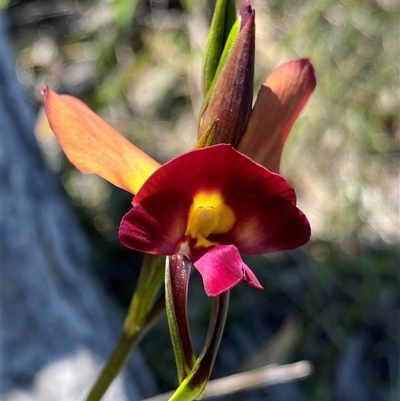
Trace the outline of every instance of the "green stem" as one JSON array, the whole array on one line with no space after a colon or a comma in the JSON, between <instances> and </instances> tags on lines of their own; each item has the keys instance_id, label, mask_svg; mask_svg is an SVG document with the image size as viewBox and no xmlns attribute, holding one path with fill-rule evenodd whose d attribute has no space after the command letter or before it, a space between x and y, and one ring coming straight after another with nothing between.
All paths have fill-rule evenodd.
<instances>
[{"instance_id":1,"label":"green stem","mask_svg":"<svg viewBox=\"0 0 400 401\"><path fill-rule=\"evenodd\" d=\"M129 336L124 328L119 339L111 355L86 399L86 401L100 401L113 380L118 375L129 355L131 350L137 345L163 312L165 309L165 300L162 296L153 306L143 321L141 325L137 325L135 332Z\"/></svg>"},{"instance_id":2,"label":"green stem","mask_svg":"<svg viewBox=\"0 0 400 401\"><path fill-rule=\"evenodd\" d=\"M164 258L158 256L146 254L144 257L142 266L137 285L132 298L127 317L126 317L121 335L112 353L86 399L86 401L100 401L113 380L119 373L127 359L131 351L140 341L165 309L165 298L161 297L155 302L163 280L164 273L163 262Z\"/></svg>"}]
</instances>

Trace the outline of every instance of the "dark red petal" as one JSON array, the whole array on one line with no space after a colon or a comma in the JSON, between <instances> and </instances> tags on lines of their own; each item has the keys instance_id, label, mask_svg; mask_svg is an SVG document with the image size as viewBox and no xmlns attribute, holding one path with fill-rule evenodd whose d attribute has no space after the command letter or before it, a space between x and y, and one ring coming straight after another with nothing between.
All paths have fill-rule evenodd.
<instances>
[{"instance_id":1,"label":"dark red petal","mask_svg":"<svg viewBox=\"0 0 400 401\"><path fill-rule=\"evenodd\" d=\"M164 255L171 255L178 252L180 242L185 233L189 211L193 201L191 197L184 192L174 191L160 191L145 198L125 215L122 220L119 231L119 238L121 243L127 247L133 249L146 253Z\"/></svg>"},{"instance_id":2,"label":"dark red petal","mask_svg":"<svg viewBox=\"0 0 400 401\"><path fill-rule=\"evenodd\" d=\"M296 204L295 193L291 185L281 176L271 172L237 151L227 144L221 144L194 150L177 157L156 170L140 189L133 201L133 205L140 203L142 199L159 191L181 191L186 192L188 196L194 197L199 191L206 190L220 192L225 199L232 199L238 194L252 193L256 192L267 193L269 197L278 197L291 203Z\"/></svg>"},{"instance_id":3,"label":"dark red petal","mask_svg":"<svg viewBox=\"0 0 400 401\"><path fill-rule=\"evenodd\" d=\"M262 288L260 284L254 275L241 259L238 249L231 244L226 246L218 246L208 249L204 254L194 261L195 266L202 276L204 285L205 291L208 296L216 296L228 290L240 282L243 281L257 288Z\"/></svg>"},{"instance_id":4,"label":"dark red petal","mask_svg":"<svg viewBox=\"0 0 400 401\"><path fill-rule=\"evenodd\" d=\"M234 226L227 234L215 235L210 236L209 240L219 243L231 244L235 244L241 253L248 254L256 254L291 249L301 246L308 242L311 233L309 222L303 213L295 206L289 202L281 198L270 196L268 192L263 192L262 189L254 188L253 193L238 193L237 197L226 202L235 210L236 220Z\"/></svg>"}]
</instances>

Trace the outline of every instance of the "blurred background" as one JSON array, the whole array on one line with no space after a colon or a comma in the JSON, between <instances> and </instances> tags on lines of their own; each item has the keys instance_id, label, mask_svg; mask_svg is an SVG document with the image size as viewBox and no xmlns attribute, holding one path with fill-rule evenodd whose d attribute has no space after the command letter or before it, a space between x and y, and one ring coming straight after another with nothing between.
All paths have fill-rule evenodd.
<instances>
[{"instance_id":1,"label":"blurred background","mask_svg":"<svg viewBox=\"0 0 400 401\"><path fill-rule=\"evenodd\" d=\"M296 188L300 207L310 219L313 234L311 242L300 250L247 259L265 288L262 292L241 285L232 291L228 321L213 376L219 377L272 363L288 363L303 359L310 360L315 368L314 374L307 380L227 397L223 400L315 400L394 401L399 399L400 333L399 162L400 140L399 115L399 3L395 0L324 0L305 2L252 0L256 13L256 65L255 92L269 73L281 64L294 58L311 57L317 76L317 88L294 128L284 152L281 172ZM196 141L198 112L202 100L201 83L202 55L215 2L203 0L74 0L2 0L9 22L9 32L15 55L17 76L38 116L35 133L45 165L57 174L91 245L94 268L106 291L122 311L126 311L141 262L141 256L121 247L117 237L120 219L130 206L130 195L112 186L97 176L85 176L74 169L66 159L43 117L41 89L46 84L56 91L79 97L120 132L161 163L193 147ZM162 318L140 346L159 392L175 388L176 376L166 321ZM199 276L193 274L190 295L190 310L193 339L200 348L208 324L209 302L203 294Z\"/></svg>"}]
</instances>

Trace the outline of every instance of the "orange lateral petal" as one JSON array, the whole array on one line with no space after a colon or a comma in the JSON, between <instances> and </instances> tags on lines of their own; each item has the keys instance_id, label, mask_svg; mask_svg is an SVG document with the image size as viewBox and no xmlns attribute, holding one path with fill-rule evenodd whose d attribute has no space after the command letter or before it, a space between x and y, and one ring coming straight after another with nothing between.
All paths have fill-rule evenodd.
<instances>
[{"instance_id":1,"label":"orange lateral petal","mask_svg":"<svg viewBox=\"0 0 400 401\"><path fill-rule=\"evenodd\" d=\"M274 172L279 172L280 159L284 144L294 123L310 96L316 85L315 72L308 58L291 61L284 64L274 71L263 84L259 92L246 130L238 146L238 150L270 170Z\"/></svg>"},{"instance_id":2,"label":"orange lateral petal","mask_svg":"<svg viewBox=\"0 0 400 401\"><path fill-rule=\"evenodd\" d=\"M113 184L135 195L144 182L160 165L148 155L136 147L111 127L78 99L67 95L59 95L46 87L42 90L45 97L45 110L51 128L58 139L69 160L83 173L96 173Z\"/></svg>"}]
</instances>

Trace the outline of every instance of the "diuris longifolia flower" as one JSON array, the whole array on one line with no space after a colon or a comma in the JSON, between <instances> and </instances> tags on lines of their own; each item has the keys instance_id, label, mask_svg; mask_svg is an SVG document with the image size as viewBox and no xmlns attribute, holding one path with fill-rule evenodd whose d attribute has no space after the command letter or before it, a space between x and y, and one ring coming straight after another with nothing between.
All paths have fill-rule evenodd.
<instances>
[{"instance_id":1,"label":"diuris longifolia flower","mask_svg":"<svg viewBox=\"0 0 400 401\"><path fill-rule=\"evenodd\" d=\"M46 114L51 127L70 161L83 173L96 173L113 184L135 195L132 202L133 208L123 217L119 232L120 242L129 248L150 254L167 256L165 274L167 316L177 364L180 385L170 401L191 401L201 395L209 378L222 335L227 312L230 289L242 281L256 288L262 288L257 278L241 258L241 254L256 254L296 248L306 243L310 237L310 226L306 217L296 206L296 197L293 187L278 173L282 149L293 125L316 85L313 67L309 59L294 60L279 67L263 83L253 107L253 90L255 42L255 12L247 0L241 8L239 18L234 22L235 7L234 0L218 0L206 49L203 88L206 96L200 113L199 140L196 149L180 155L162 166L128 141L88 108L84 103L73 97L54 93L47 86L43 90ZM191 341L186 312L188 282L192 264L201 273L206 293L212 297L212 309L208 334L200 356L196 357ZM152 271L144 266L143 272Z\"/></svg>"},{"instance_id":2,"label":"diuris longifolia flower","mask_svg":"<svg viewBox=\"0 0 400 401\"><path fill-rule=\"evenodd\" d=\"M254 12L247 1L241 11L239 31L221 71L217 71L213 91L221 91L219 96L212 94L206 106L203 124L209 118L217 123L211 139L217 143L228 142L191 151L176 158L162 166L130 143L96 115L80 101L70 96L57 95L48 88L44 88L46 113L51 127L71 162L84 173L96 173L118 186L136 195L133 201L134 208L123 218L120 229L120 240L126 246L144 252L162 255L185 254L202 275L207 295L217 295L242 281L261 288L255 276L242 260L239 254L255 254L295 248L307 242L310 236L309 223L301 211L297 209L294 189L278 174L281 151L291 128L314 88L315 82L313 67L308 59L296 60L285 64L272 73L263 84L248 121L233 135L239 151L234 149L229 138L230 126L222 124L224 114L218 115L227 93L231 96L244 96L244 104L248 105L248 83L243 76L247 68L235 68L233 63L243 51L247 59L244 65L253 65ZM224 90L227 79L235 75L235 82L245 82L246 89L235 93ZM221 127L229 127L221 132Z\"/></svg>"}]
</instances>

